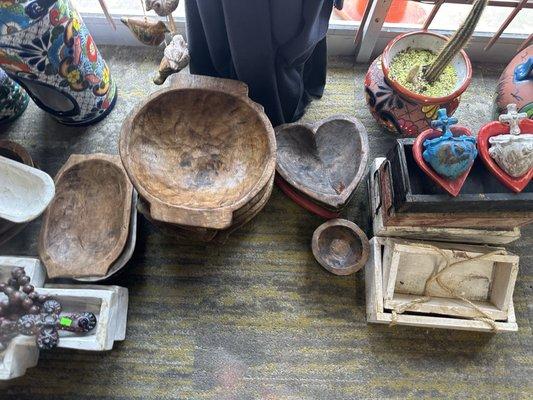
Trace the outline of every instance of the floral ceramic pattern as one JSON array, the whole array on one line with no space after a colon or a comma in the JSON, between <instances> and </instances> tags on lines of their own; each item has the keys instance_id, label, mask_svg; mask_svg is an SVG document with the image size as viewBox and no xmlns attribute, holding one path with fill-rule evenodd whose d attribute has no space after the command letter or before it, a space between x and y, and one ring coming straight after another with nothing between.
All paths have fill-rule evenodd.
<instances>
[{"instance_id":1,"label":"floral ceramic pattern","mask_svg":"<svg viewBox=\"0 0 533 400\"><path fill-rule=\"evenodd\" d=\"M527 112L528 118L533 119L533 78L531 77L521 80L516 80L515 72L517 67L527 62L529 58L533 57L533 44L523 50L513 58L502 74L498 83L495 112L495 117L506 112L507 105L513 103L517 105L518 112Z\"/></svg>"},{"instance_id":2,"label":"floral ceramic pattern","mask_svg":"<svg viewBox=\"0 0 533 400\"><path fill-rule=\"evenodd\" d=\"M28 105L29 98L26 92L16 83L7 76L4 71L0 69L0 124L12 121L22 114Z\"/></svg>"},{"instance_id":3,"label":"floral ceramic pattern","mask_svg":"<svg viewBox=\"0 0 533 400\"><path fill-rule=\"evenodd\" d=\"M112 109L116 96L116 87L109 70L80 16L68 0L0 0L0 26L4 27L0 32L0 64L10 76L24 86L38 105L61 122L67 124L80 125L95 122L103 117Z\"/></svg>"},{"instance_id":4,"label":"floral ceramic pattern","mask_svg":"<svg viewBox=\"0 0 533 400\"><path fill-rule=\"evenodd\" d=\"M405 137L414 137L431 127L431 122L437 114L438 109L443 108L447 109L448 115L452 115L458 106L459 102L459 97L446 104L420 104L412 100L407 99L399 95L389 86L385 80L381 65L380 57L371 64L365 79L365 94L368 105L372 114L377 121L390 131Z\"/></svg>"}]
</instances>

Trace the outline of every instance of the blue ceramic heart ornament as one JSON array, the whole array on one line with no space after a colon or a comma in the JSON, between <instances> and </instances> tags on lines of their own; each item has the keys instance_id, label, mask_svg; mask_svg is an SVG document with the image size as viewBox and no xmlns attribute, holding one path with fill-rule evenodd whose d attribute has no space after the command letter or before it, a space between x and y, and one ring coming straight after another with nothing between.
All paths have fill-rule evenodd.
<instances>
[{"instance_id":1,"label":"blue ceramic heart ornament","mask_svg":"<svg viewBox=\"0 0 533 400\"><path fill-rule=\"evenodd\" d=\"M425 140L423 144L424 148L423 157L426 162L429 163L436 173L445 178L450 180L454 180L458 178L469 170L478 154L476 146L476 141L475 137L466 135L454 136L449 127L459 122L456 117L447 117L446 109L438 109L438 119L431 122L433 129L439 129L444 133L437 138Z\"/></svg>"}]
</instances>

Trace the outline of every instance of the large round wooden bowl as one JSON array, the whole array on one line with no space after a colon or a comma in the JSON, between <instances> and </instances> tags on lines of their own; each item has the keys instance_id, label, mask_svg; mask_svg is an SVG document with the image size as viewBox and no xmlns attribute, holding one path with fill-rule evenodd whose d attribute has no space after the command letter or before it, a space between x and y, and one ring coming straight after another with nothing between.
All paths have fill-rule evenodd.
<instances>
[{"instance_id":1,"label":"large round wooden bowl","mask_svg":"<svg viewBox=\"0 0 533 400\"><path fill-rule=\"evenodd\" d=\"M150 203L150 216L155 220L174 224L215 229L224 229L232 225L234 211L242 207L265 187L274 171L276 147L274 131L262 108L248 98L246 85L240 82L208 77L181 74L174 77L169 88L155 93L133 110L123 125L120 140L120 154L126 170L139 194Z\"/></svg>"}]
</instances>

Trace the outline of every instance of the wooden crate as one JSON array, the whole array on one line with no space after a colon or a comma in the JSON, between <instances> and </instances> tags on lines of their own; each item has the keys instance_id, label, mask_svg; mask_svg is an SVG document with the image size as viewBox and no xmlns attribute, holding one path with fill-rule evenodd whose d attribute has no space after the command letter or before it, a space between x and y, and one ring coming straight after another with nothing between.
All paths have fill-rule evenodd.
<instances>
[{"instance_id":1,"label":"wooden crate","mask_svg":"<svg viewBox=\"0 0 533 400\"><path fill-rule=\"evenodd\" d=\"M386 161L380 165L378 170L374 175L374 181L377 186L375 190L379 192L383 212L384 224L388 225L405 226L436 227L446 227L457 228L466 227L470 228L503 229L509 230L529 224L533 221L533 212L485 212L481 209L471 211L440 213L402 212L396 212L394 205L394 195L392 183L392 174L390 166L390 162Z\"/></svg>"},{"instance_id":2,"label":"wooden crate","mask_svg":"<svg viewBox=\"0 0 533 400\"><path fill-rule=\"evenodd\" d=\"M498 181L485 167L481 159L477 157L460 194L456 197L452 197L446 193L427 176L423 172L416 163L412 154L413 138L398 139L396 146L388 153L387 158L390 162L394 189L394 207L397 212L461 212L479 210L487 212L533 212L533 181L520 193L514 193Z\"/></svg>"},{"instance_id":3,"label":"wooden crate","mask_svg":"<svg viewBox=\"0 0 533 400\"><path fill-rule=\"evenodd\" d=\"M367 181L368 186L369 198L374 236L389 237L398 237L427 240L431 240L464 243L489 244L508 244L520 238L520 228L506 229L466 228L414 226L396 225L388 221L384 217L384 213L379 189L374 180L375 173L379 167L385 160L385 158L376 158L371 166Z\"/></svg>"},{"instance_id":4,"label":"wooden crate","mask_svg":"<svg viewBox=\"0 0 533 400\"><path fill-rule=\"evenodd\" d=\"M448 256L451 262L466 260L499 250L504 254L492 255L450 268L441 275L441 280L445 285L469 300L493 320L507 321L509 304L511 302L518 272L519 257L506 252L503 248L446 243L387 239L384 244L382 265L384 308L390 310L400 307L424 296L425 283L436 272L441 270L446 266L443 257L436 249L437 247ZM472 318L482 316L476 309L452 295L435 282L428 285L426 295L432 298L429 301L411 305L408 310L415 312Z\"/></svg>"},{"instance_id":5,"label":"wooden crate","mask_svg":"<svg viewBox=\"0 0 533 400\"><path fill-rule=\"evenodd\" d=\"M383 251L387 238L373 237L370 242L371 251L369 259L365 267L365 278L367 322L371 323L390 324L393 320L392 312L384 308L384 298L382 264ZM495 332L490 325L482 321L463 318L453 317L437 316L425 314L412 314L407 312L397 315L395 321L396 325L405 325L429 328L437 328L500 333L500 332L517 331L518 329L514 312L514 307L511 299L507 314L507 320L503 322L494 322L497 329Z\"/></svg>"}]
</instances>

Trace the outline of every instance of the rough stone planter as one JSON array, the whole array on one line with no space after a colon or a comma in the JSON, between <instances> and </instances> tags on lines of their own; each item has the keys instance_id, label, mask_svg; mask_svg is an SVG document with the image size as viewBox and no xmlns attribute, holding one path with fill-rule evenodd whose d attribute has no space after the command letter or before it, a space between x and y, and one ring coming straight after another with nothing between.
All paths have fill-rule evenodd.
<instances>
[{"instance_id":1,"label":"rough stone planter","mask_svg":"<svg viewBox=\"0 0 533 400\"><path fill-rule=\"evenodd\" d=\"M430 123L436 116L439 108L446 108L448 116L452 116L459 104L461 94L466 90L470 83L472 75L472 69L470 61L465 52L461 51L455 58L452 63L457 72L458 79L454 91L446 97L428 97L410 91L389 77L389 66L396 54L408 48L428 49L438 53L448 39L444 36L425 31L415 31L399 35L388 44L383 53L371 64L365 79L365 94L367 103L374 118L388 130L405 137L416 137L419 133L431 128Z\"/></svg>"}]
</instances>

